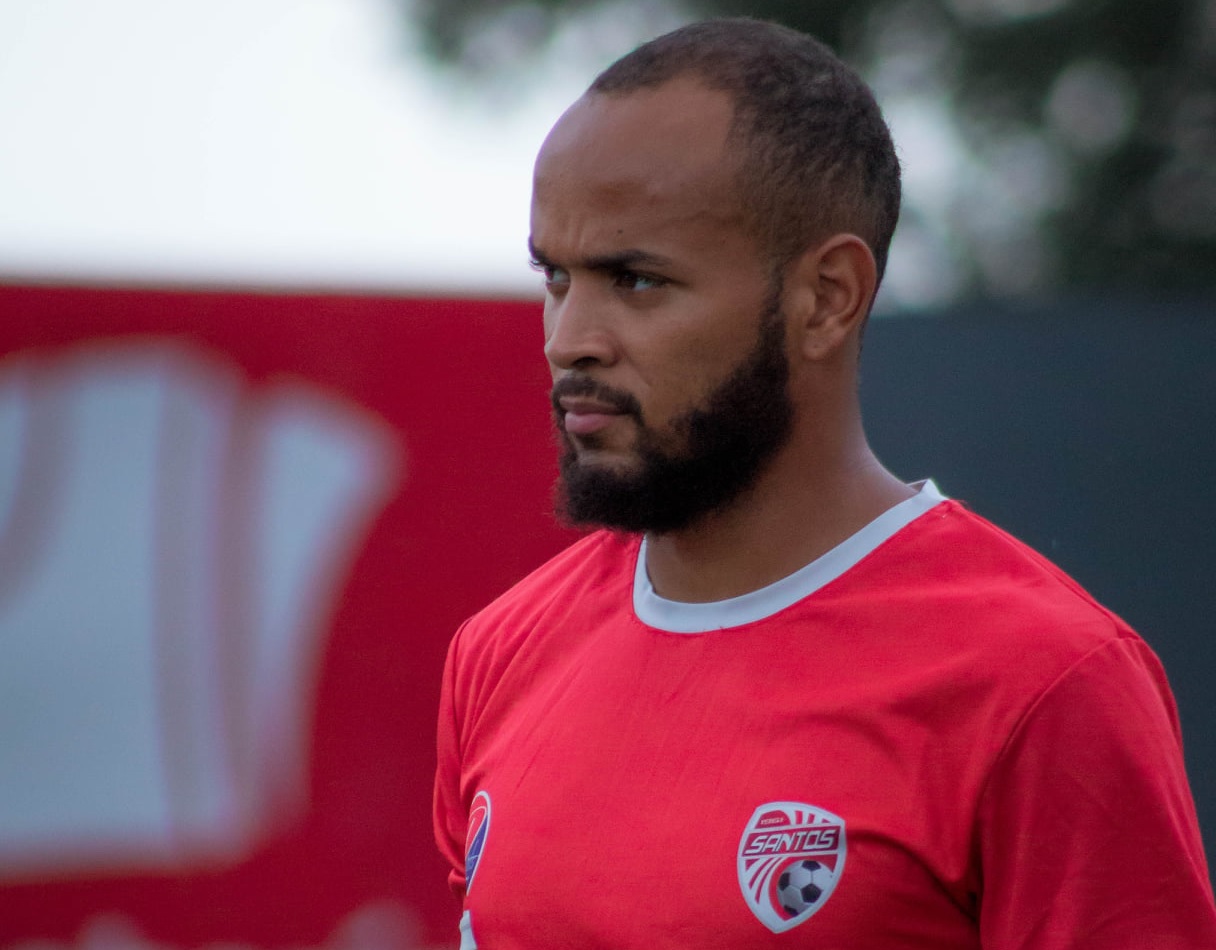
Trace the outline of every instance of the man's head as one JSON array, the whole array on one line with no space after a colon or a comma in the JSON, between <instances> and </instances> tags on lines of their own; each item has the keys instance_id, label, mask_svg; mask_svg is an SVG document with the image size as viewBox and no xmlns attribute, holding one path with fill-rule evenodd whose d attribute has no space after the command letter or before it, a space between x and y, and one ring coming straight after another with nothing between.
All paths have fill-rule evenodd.
<instances>
[{"instance_id":1,"label":"man's head","mask_svg":"<svg viewBox=\"0 0 1216 950\"><path fill-rule=\"evenodd\" d=\"M894 216L898 190L898 164L874 161L874 119L890 154L890 141L867 89L820 45L788 30L752 21L710 21L658 38L609 68L555 125L537 160L532 216L532 253L546 276L546 351L554 376L554 404L563 448L563 505L571 520L639 530L676 531L742 497L780 454L800 420L832 409L806 380L833 375L806 371L811 363L843 365L841 340L857 338L877 285L876 257L884 253L889 231L876 207Z\"/></svg>"},{"instance_id":2,"label":"man's head","mask_svg":"<svg viewBox=\"0 0 1216 950\"><path fill-rule=\"evenodd\" d=\"M609 66L590 84L589 94L622 95L659 86L679 77L692 77L707 87L727 93L735 109L732 139L738 188L749 223L777 269L783 266L820 236L847 231L863 237L873 252L881 280L901 201L900 169L888 128L869 87L825 46L809 36L770 22L736 18L696 22L646 43Z\"/></svg>"}]
</instances>

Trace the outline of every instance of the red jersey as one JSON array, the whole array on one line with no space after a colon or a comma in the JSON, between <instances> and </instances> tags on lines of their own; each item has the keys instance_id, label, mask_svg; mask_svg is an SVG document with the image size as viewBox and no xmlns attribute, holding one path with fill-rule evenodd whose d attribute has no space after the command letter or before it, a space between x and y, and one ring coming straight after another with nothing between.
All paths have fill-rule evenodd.
<instances>
[{"instance_id":1,"label":"red jersey","mask_svg":"<svg viewBox=\"0 0 1216 950\"><path fill-rule=\"evenodd\" d=\"M772 587L715 605L663 601L649 588L641 539L600 531L563 552L466 623L450 646L439 725L436 831L464 908L462 947L489 950L813 947L817 950L920 948L1216 948L1216 911L1183 762L1176 711L1160 664L1144 642L1053 565L955 502L942 500L930 484L838 548Z\"/></svg>"}]
</instances>

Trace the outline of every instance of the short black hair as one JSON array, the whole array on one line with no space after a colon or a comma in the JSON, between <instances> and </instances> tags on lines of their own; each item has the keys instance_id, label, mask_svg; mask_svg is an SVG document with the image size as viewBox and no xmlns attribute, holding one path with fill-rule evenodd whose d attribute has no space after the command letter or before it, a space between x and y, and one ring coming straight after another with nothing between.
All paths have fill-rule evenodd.
<instances>
[{"instance_id":1,"label":"short black hair","mask_svg":"<svg viewBox=\"0 0 1216 950\"><path fill-rule=\"evenodd\" d=\"M689 75L708 87L732 96L735 112L732 134L741 146L737 173L743 214L775 266L782 269L820 238L843 231L857 234L870 245L881 280L900 207L900 168L888 128L869 86L825 45L805 34L768 21L731 17L694 22L650 41L610 65L591 84L588 93L618 95L661 85Z\"/></svg>"}]
</instances>

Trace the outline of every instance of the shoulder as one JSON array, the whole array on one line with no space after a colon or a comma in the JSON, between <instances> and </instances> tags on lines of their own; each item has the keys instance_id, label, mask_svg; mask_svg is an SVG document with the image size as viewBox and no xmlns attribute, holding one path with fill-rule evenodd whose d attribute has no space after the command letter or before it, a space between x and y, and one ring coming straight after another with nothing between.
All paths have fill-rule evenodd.
<instances>
[{"instance_id":1,"label":"shoulder","mask_svg":"<svg viewBox=\"0 0 1216 950\"><path fill-rule=\"evenodd\" d=\"M1151 653L1133 629L1051 561L954 500L939 504L902 530L845 577L835 594L854 624L865 622L879 651L904 655L920 668L950 671L951 676L1006 697L1015 706L1023 707L1094 651L1120 644L1130 649L1114 651L1128 657Z\"/></svg>"},{"instance_id":2,"label":"shoulder","mask_svg":"<svg viewBox=\"0 0 1216 950\"><path fill-rule=\"evenodd\" d=\"M1125 622L1097 600L1061 568L1024 543L956 501L946 501L906 528L893 555L903 564L899 571L910 592L931 590L945 615L979 614L1012 635L1020 630L1024 636L1048 635L1057 638L1076 632L1081 638L1077 645L1091 649L1109 638L1136 637Z\"/></svg>"},{"instance_id":3,"label":"shoulder","mask_svg":"<svg viewBox=\"0 0 1216 950\"><path fill-rule=\"evenodd\" d=\"M521 610L543 609L554 601L581 593L591 586L599 589L615 580L623 579L632 583L640 537L601 530L585 536L534 570L474 615L474 619L483 624L496 617Z\"/></svg>"},{"instance_id":4,"label":"shoulder","mask_svg":"<svg viewBox=\"0 0 1216 950\"><path fill-rule=\"evenodd\" d=\"M512 650L537 629L561 626L561 619L577 608L585 608L590 597L607 607L614 605L628 605L639 543L639 537L598 530L579 540L534 570L467 620L458 633L463 649L494 648Z\"/></svg>"}]
</instances>

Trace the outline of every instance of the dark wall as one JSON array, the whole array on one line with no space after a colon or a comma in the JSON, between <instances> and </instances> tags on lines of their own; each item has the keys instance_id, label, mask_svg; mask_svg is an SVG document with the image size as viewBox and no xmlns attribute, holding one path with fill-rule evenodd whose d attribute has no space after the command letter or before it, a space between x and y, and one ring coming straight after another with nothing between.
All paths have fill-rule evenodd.
<instances>
[{"instance_id":1,"label":"dark wall","mask_svg":"<svg viewBox=\"0 0 1216 950\"><path fill-rule=\"evenodd\" d=\"M1057 304L1029 311L978 308L931 317L876 319L866 332L862 389L871 443L886 465L909 480L931 475L942 489L1047 555L1136 628L1161 657L1173 685L1182 720L1187 763L1210 863L1216 860L1216 308L1213 301Z\"/></svg>"}]
</instances>

